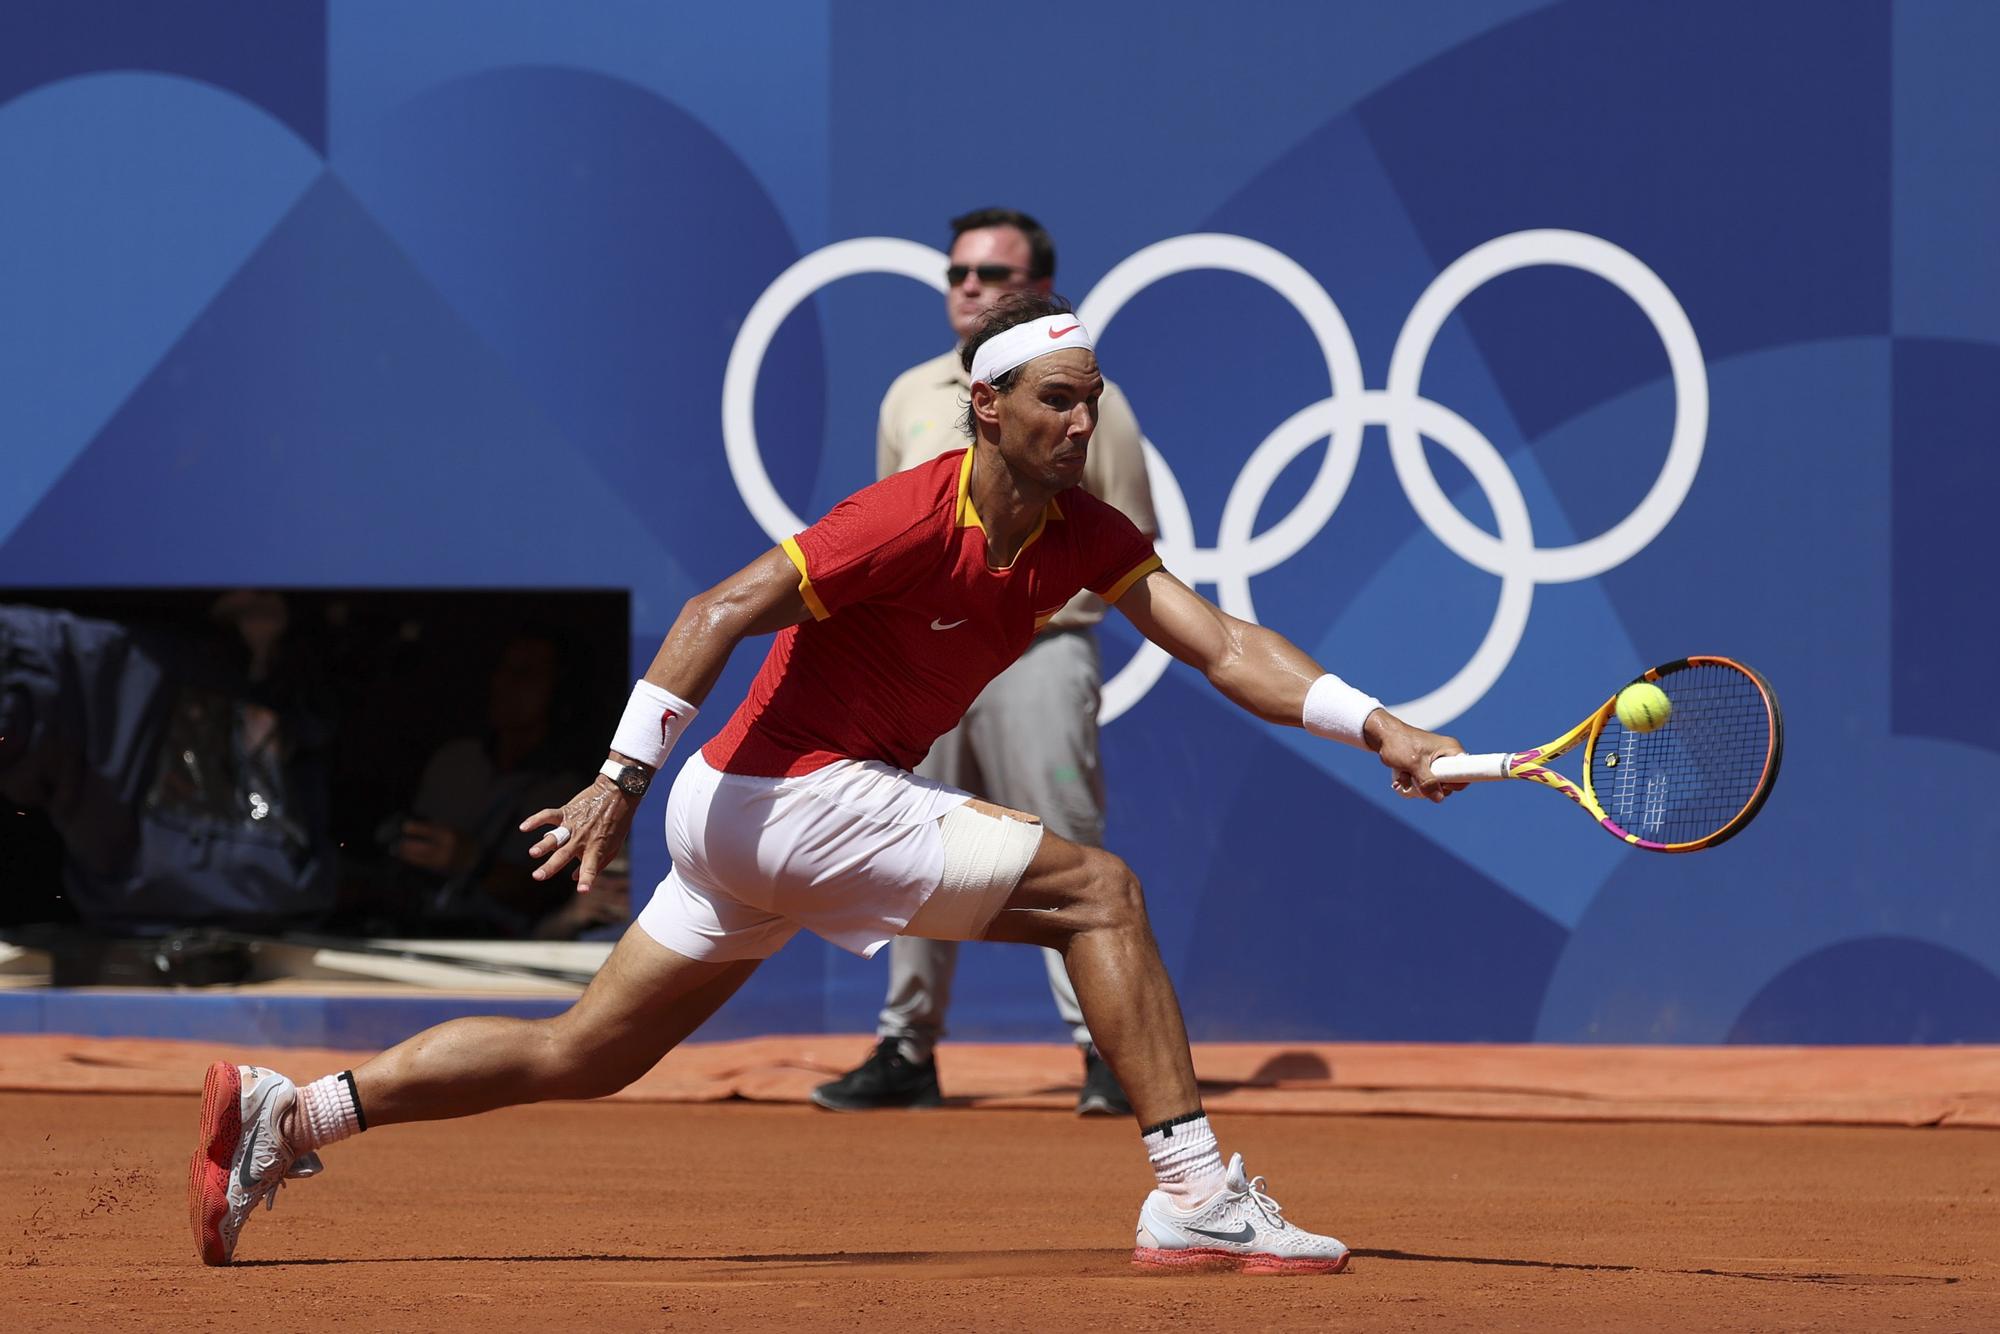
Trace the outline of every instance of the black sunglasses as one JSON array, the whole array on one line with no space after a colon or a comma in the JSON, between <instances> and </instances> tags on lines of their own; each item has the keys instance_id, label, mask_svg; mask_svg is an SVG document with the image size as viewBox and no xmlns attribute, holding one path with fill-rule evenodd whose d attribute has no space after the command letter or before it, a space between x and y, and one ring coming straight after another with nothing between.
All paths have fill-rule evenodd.
<instances>
[{"instance_id":1,"label":"black sunglasses","mask_svg":"<svg viewBox=\"0 0 2000 1334\"><path fill-rule=\"evenodd\" d=\"M947 267L946 274L949 286L959 286L969 274L976 274L983 285L997 285L1013 281L1016 274L1025 276L1029 270L1015 266L1000 264L983 264L972 266L961 264L954 264Z\"/></svg>"}]
</instances>

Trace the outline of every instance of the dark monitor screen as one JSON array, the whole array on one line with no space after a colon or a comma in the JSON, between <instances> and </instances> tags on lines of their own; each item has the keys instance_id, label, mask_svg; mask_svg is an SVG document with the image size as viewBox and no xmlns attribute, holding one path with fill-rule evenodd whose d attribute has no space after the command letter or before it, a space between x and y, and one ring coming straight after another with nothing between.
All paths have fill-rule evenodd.
<instances>
[{"instance_id":1,"label":"dark monitor screen","mask_svg":"<svg viewBox=\"0 0 2000 1334\"><path fill-rule=\"evenodd\" d=\"M0 589L0 682L14 734L0 743L0 923L77 922L123 935L204 923L250 929L294 925L364 934L519 936L550 933L570 888L532 882L518 821L532 808L559 803L591 778L629 687L629 594L623 589Z\"/></svg>"}]
</instances>

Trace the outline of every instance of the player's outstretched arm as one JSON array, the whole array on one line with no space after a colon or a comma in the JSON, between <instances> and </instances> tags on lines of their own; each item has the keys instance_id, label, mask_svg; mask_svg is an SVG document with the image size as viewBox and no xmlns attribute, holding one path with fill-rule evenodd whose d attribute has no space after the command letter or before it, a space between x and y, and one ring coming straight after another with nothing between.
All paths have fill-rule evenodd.
<instances>
[{"instance_id":1,"label":"player's outstretched arm","mask_svg":"<svg viewBox=\"0 0 2000 1334\"><path fill-rule=\"evenodd\" d=\"M732 576L686 602L642 680L636 686L610 750L612 760L650 770L657 769L673 741L714 686L736 645L748 637L773 633L808 619L811 614L800 591L798 571L781 547L773 549ZM533 874L546 880L573 862L579 892L589 889L599 868L611 861L622 847L640 799L601 774L563 807L542 810L522 823L521 829L551 828L530 850L531 857L548 858Z\"/></svg>"},{"instance_id":2,"label":"player's outstretched arm","mask_svg":"<svg viewBox=\"0 0 2000 1334\"><path fill-rule=\"evenodd\" d=\"M1337 705L1330 713L1331 725L1312 726L1316 715L1329 715L1324 702L1329 696L1338 704L1361 698L1281 634L1229 615L1166 571L1156 569L1129 589L1115 605L1148 639L1200 671L1225 697L1266 721L1311 729L1373 750L1392 771L1397 792L1439 800L1462 786L1433 781L1429 766L1434 758L1463 750L1455 739L1410 726L1382 707L1350 707L1344 720Z\"/></svg>"},{"instance_id":3,"label":"player's outstretched arm","mask_svg":"<svg viewBox=\"0 0 2000 1334\"><path fill-rule=\"evenodd\" d=\"M774 548L721 583L687 600L647 671L645 679L698 707L712 689L737 644L746 638L775 633L811 618L799 587L799 572L781 548Z\"/></svg>"}]
</instances>

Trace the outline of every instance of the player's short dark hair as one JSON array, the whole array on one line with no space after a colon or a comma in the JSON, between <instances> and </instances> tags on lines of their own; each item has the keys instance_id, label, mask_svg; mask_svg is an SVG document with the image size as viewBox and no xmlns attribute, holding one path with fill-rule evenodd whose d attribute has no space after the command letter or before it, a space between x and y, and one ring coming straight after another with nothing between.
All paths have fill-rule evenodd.
<instances>
[{"instance_id":1,"label":"player's short dark hair","mask_svg":"<svg viewBox=\"0 0 2000 1334\"><path fill-rule=\"evenodd\" d=\"M1030 246L1029 281L1035 281L1053 277L1056 267L1056 253L1052 239L1046 229L1030 215L1016 209L989 207L972 211L951 219L953 243L967 231L1008 225L1022 232Z\"/></svg>"},{"instance_id":2,"label":"player's short dark hair","mask_svg":"<svg viewBox=\"0 0 2000 1334\"><path fill-rule=\"evenodd\" d=\"M984 315L979 325L962 346L959 355L962 367L969 374L979 347L986 341L1012 327L1048 316L1074 314L1073 306L1066 298L1052 293L1026 291L1009 294L999 299ZM1016 367L988 381L996 391L1003 394L1010 392L1017 382L1021 367ZM976 439L976 426L968 396L959 423L962 432L970 439Z\"/></svg>"}]
</instances>

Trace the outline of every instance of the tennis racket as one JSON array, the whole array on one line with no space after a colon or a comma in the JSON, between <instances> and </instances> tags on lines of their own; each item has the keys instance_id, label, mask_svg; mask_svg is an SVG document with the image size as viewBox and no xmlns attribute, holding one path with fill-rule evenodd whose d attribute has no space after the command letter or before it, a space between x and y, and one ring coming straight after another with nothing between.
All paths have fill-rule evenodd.
<instances>
[{"instance_id":1,"label":"tennis racket","mask_svg":"<svg viewBox=\"0 0 2000 1334\"><path fill-rule=\"evenodd\" d=\"M1653 668L1634 679L1659 686L1672 705L1667 721L1652 731L1632 731L1617 717L1617 694L1563 735L1541 747L1520 752L1445 756L1431 763L1433 778L1458 783L1515 778L1538 782L1570 797L1613 835L1638 848L1673 854L1715 847L1741 831L1761 809L1777 778L1783 749L1782 715L1774 690L1758 672L1728 658L1698 655ZM1580 782L1555 771L1549 763L1582 745Z\"/></svg>"}]
</instances>

